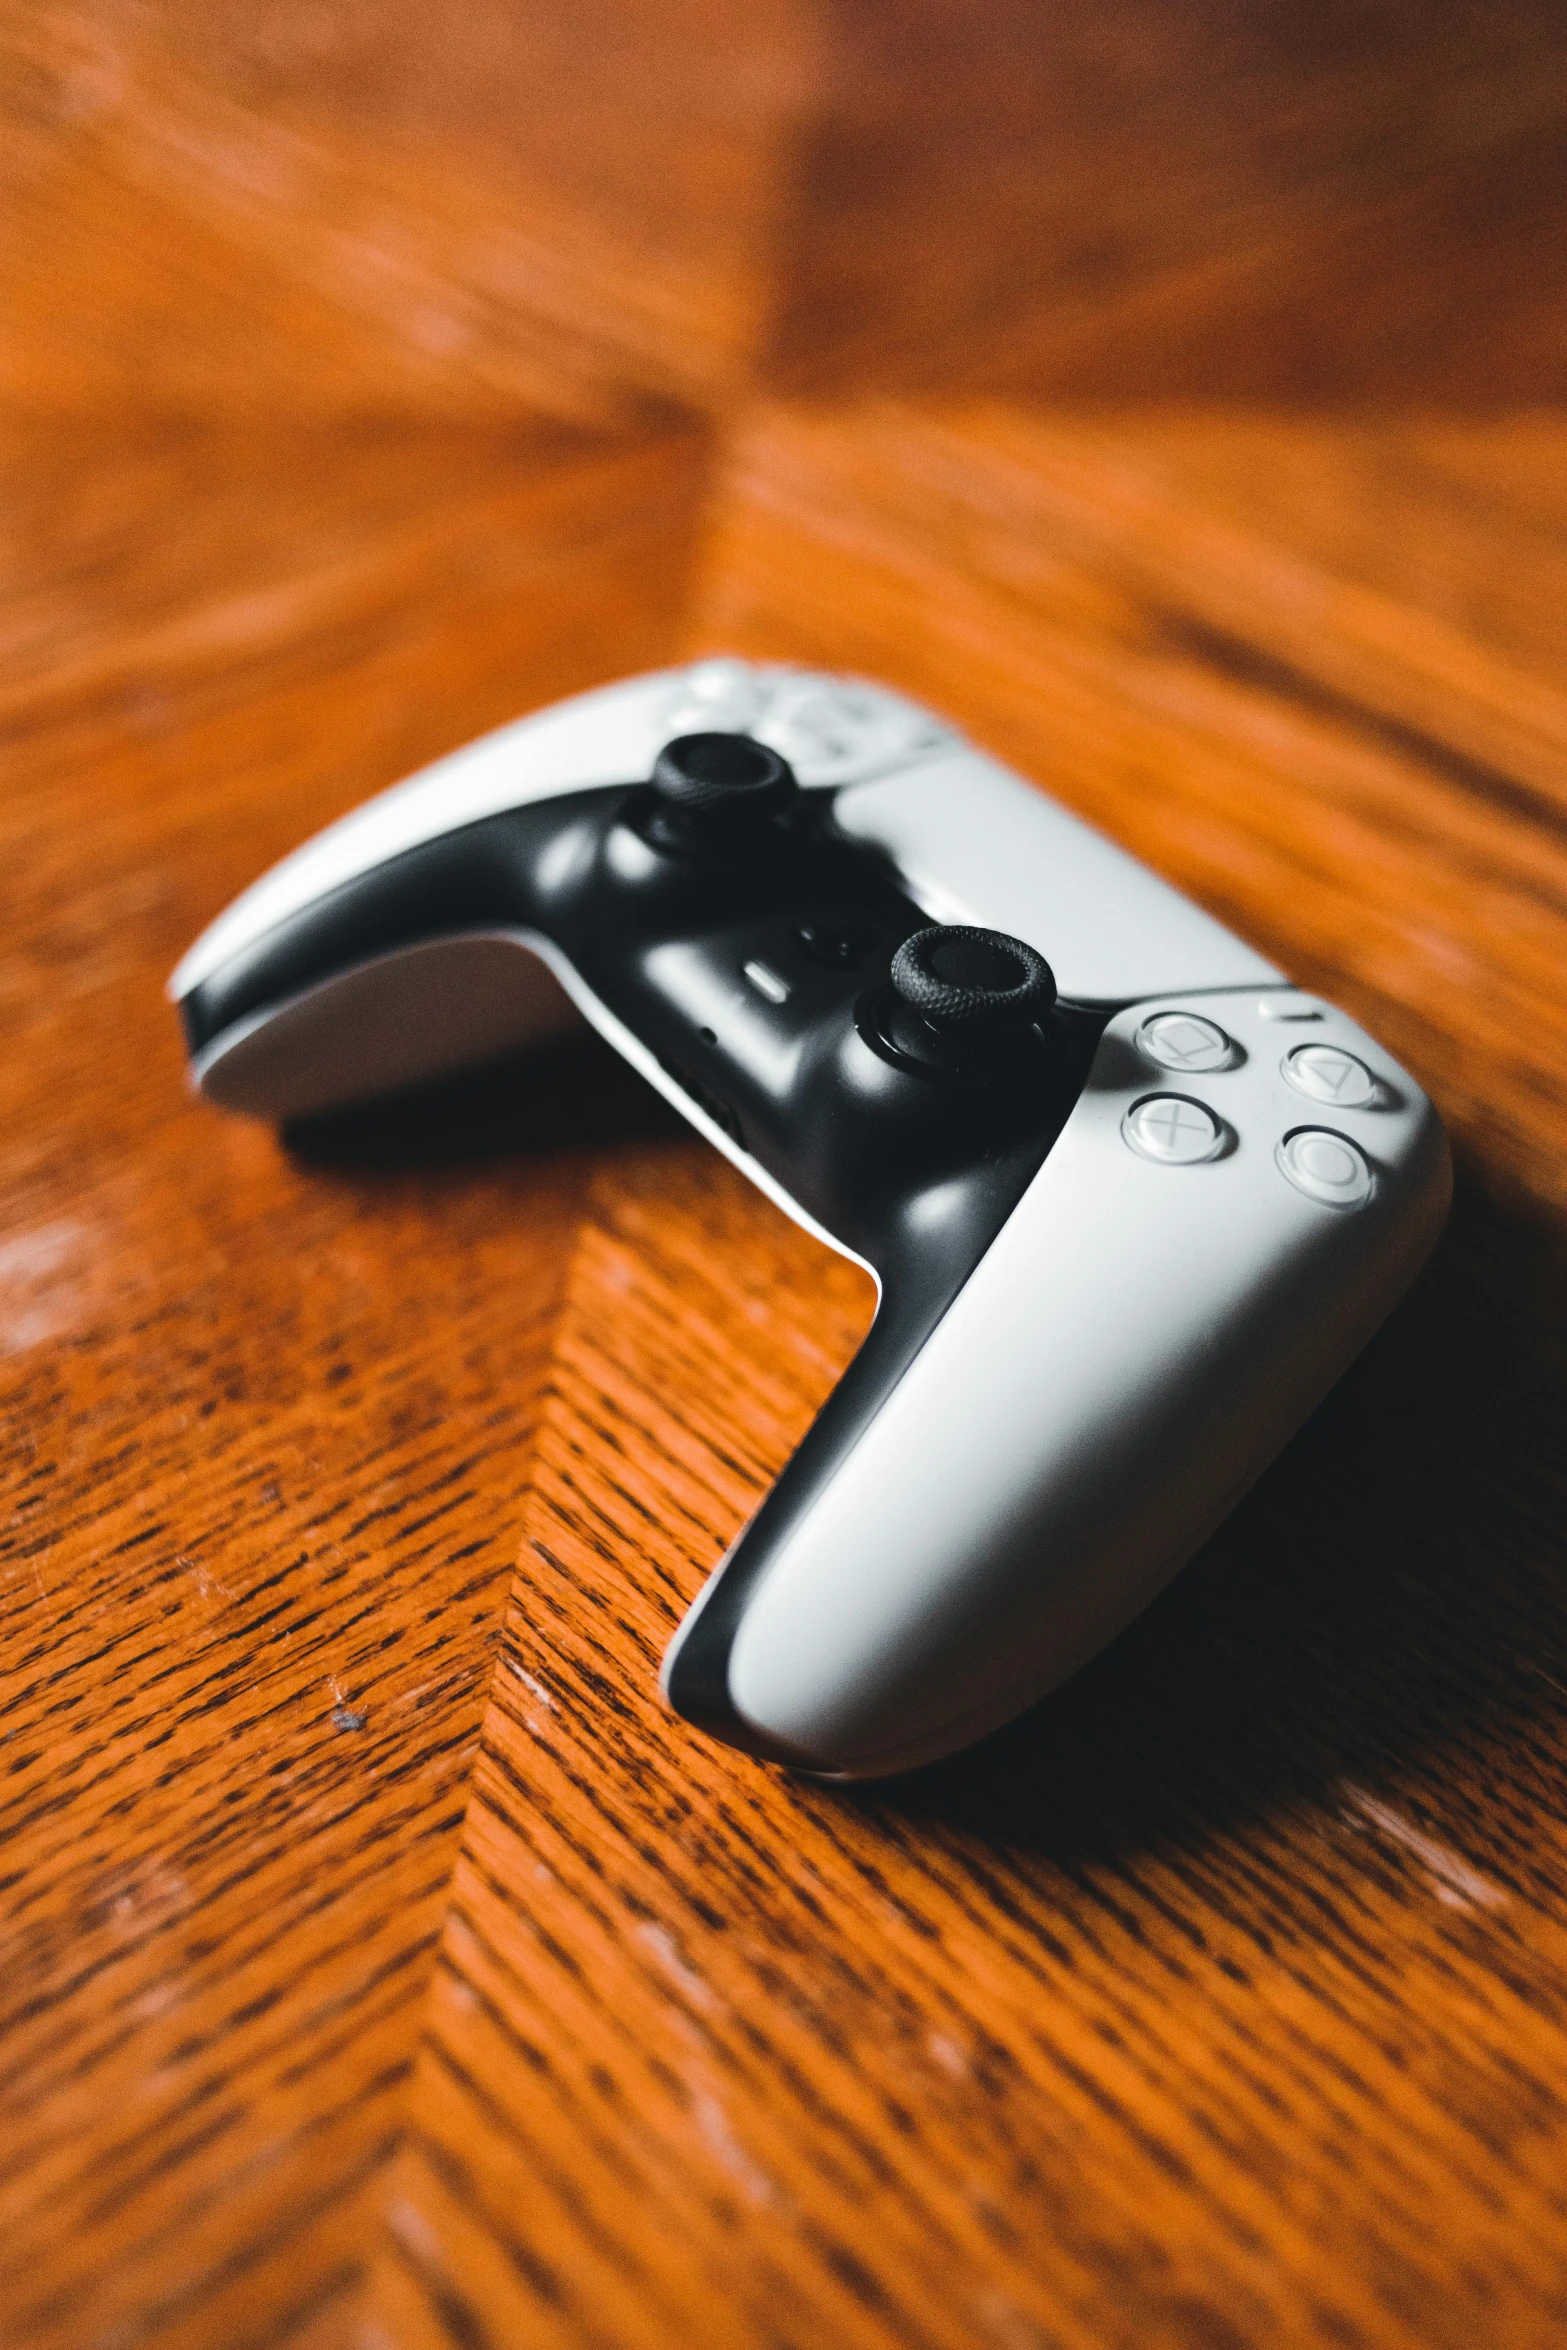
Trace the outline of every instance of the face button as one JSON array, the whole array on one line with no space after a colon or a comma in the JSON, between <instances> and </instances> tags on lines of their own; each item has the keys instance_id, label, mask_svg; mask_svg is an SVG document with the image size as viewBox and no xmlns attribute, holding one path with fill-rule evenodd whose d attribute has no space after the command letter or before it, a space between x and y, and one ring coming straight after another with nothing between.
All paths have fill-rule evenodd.
<instances>
[{"instance_id":1,"label":"face button","mask_svg":"<svg viewBox=\"0 0 1567 2350\"><path fill-rule=\"evenodd\" d=\"M1339 1208L1356 1208L1370 1199L1374 1186L1370 1165L1354 1143L1339 1135L1324 1129L1306 1128L1287 1136L1278 1146L1275 1162L1298 1191L1316 1202Z\"/></svg>"},{"instance_id":2,"label":"face button","mask_svg":"<svg viewBox=\"0 0 1567 2350\"><path fill-rule=\"evenodd\" d=\"M858 967L874 941L874 932L868 924L851 920L838 921L823 919L803 921L795 927L794 937L809 958L828 969L851 970Z\"/></svg>"},{"instance_id":3,"label":"face button","mask_svg":"<svg viewBox=\"0 0 1567 2350\"><path fill-rule=\"evenodd\" d=\"M893 696L846 681L800 676L780 684L755 730L814 782L843 783L936 748L944 738L943 730L924 714Z\"/></svg>"},{"instance_id":4,"label":"face button","mask_svg":"<svg viewBox=\"0 0 1567 2350\"><path fill-rule=\"evenodd\" d=\"M1155 1095L1135 1104L1122 1121L1122 1137L1135 1152L1153 1162L1170 1166L1198 1164L1216 1157L1223 1147L1226 1133L1221 1121L1202 1104L1174 1095Z\"/></svg>"},{"instance_id":5,"label":"face button","mask_svg":"<svg viewBox=\"0 0 1567 2350\"><path fill-rule=\"evenodd\" d=\"M1004 934L966 926L933 926L904 941L893 958L890 979L899 998L935 1031L955 1035L997 1035L1028 1028L1051 1010L1057 990L1048 964L1030 945Z\"/></svg>"},{"instance_id":6,"label":"face button","mask_svg":"<svg viewBox=\"0 0 1567 2350\"><path fill-rule=\"evenodd\" d=\"M1378 1089L1375 1077L1362 1061L1344 1050L1321 1042L1298 1046L1285 1058L1281 1069L1288 1083L1297 1091L1315 1101L1339 1107L1365 1108L1375 1101Z\"/></svg>"},{"instance_id":7,"label":"face button","mask_svg":"<svg viewBox=\"0 0 1567 2350\"><path fill-rule=\"evenodd\" d=\"M1230 1037L1214 1022L1193 1013L1178 1011L1155 1014L1142 1024L1137 1041L1145 1056L1161 1067L1177 1071L1210 1072L1226 1068L1238 1057Z\"/></svg>"}]
</instances>

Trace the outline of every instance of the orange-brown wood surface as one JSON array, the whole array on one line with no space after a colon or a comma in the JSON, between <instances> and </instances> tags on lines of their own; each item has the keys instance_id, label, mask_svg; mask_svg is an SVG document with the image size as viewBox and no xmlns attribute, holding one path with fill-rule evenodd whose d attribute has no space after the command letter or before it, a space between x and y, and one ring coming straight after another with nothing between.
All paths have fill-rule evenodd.
<instances>
[{"instance_id":1,"label":"orange-brown wood surface","mask_svg":"<svg viewBox=\"0 0 1567 2350\"><path fill-rule=\"evenodd\" d=\"M0 1549L0 2338L9 2350L1273 2350L1546 2350L1567 2338L1567 1036L1567 45L1548 5L1047 9L1006 0L785 0L737 19L707 0L468 8L0 7L3 864L0 1293L6 1491ZM691 1734L655 1698L661 1644L859 1343L871 1294L583 1041L280 1140L189 1103L163 976L233 890L314 826L481 728L604 677L718 647L861 668L925 697L1370 1025L1438 1099L1460 1166L1453 1225L1417 1290L1232 1521L1142 1622L1065 1692L967 1758L852 1794L793 1781Z\"/></svg>"}]
</instances>

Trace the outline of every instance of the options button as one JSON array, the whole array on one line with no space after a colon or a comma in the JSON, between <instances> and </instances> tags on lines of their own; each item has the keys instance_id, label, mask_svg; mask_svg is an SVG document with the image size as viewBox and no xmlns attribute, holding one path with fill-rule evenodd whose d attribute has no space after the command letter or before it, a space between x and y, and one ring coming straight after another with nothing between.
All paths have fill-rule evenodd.
<instances>
[{"instance_id":1,"label":"options button","mask_svg":"<svg viewBox=\"0 0 1567 2350\"><path fill-rule=\"evenodd\" d=\"M802 779L812 783L845 783L938 748L946 737L939 724L899 698L871 687L810 676L797 676L781 684L754 731L802 773Z\"/></svg>"},{"instance_id":2,"label":"options button","mask_svg":"<svg viewBox=\"0 0 1567 2350\"><path fill-rule=\"evenodd\" d=\"M661 716L665 737L711 731L744 732L752 726L769 699L769 683L748 664L736 659L719 657L692 666L674 686Z\"/></svg>"}]
</instances>

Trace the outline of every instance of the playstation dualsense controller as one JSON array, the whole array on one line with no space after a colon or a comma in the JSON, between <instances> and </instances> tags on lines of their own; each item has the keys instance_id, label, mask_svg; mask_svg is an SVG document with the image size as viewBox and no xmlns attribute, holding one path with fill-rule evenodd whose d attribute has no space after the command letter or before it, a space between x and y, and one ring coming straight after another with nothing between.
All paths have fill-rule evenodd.
<instances>
[{"instance_id":1,"label":"playstation dualsense controller","mask_svg":"<svg viewBox=\"0 0 1567 2350\"><path fill-rule=\"evenodd\" d=\"M919 708L880 687L767 665L715 661L611 685L499 730L381 795L286 858L214 921L173 974L197 1088L220 1107L284 1122L407 1087L586 1020L791 1217L875 1275L879 1310L863 1346L774 1487L709 1579L668 1648L662 1686L678 1713L735 1746L820 1775L869 1778L930 1761L993 1729L1068 1677L1142 1609L1223 1518L1384 1318L1433 1246L1451 1183L1442 1126L1421 1090L1374 1040L1121 851Z\"/></svg>"}]
</instances>

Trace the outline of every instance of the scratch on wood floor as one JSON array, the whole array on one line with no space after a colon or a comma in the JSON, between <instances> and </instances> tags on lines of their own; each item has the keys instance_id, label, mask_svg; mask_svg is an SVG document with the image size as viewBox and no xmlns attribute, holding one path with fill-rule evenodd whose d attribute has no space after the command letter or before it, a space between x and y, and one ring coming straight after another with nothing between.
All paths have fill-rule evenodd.
<instances>
[{"instance_id":1,"label":"scratch on wood floor","mask_svg":"<svg viewBox=\"0 0 1567 2350\"><path fill-rule=\"evenodd\" d=\"M717 2003L710 1987L684 1960L673 1935L651 1920L636 1926L635 1937L654 1957L664 1975L682 1991L702 2013L712 2013Z\"/></svg>"},{"instance_id":2,"label":"scratch on wood floor","mask_svg":"<svg viewBox=\"0 0 1567 2350\"><path fill-rule=\"evenodd\" d=\"M720 2102L710 2094L698 2093L693 2100L693 2113L704 2141L752 2203L759 2206L774 2205L779 2199L774 2183L741 2145Z\"/></svg>"},{"instance_id":3,"label":"scratch on wood floor","mask_svg":"<svg viewBox=\"0 0 1567 2350\"><path fill-rule=\"evenodd\" d=\"M1449 1906L1465 1909L1476 1907L1497 1908L1506 1904L1508 1894L1443 1845L1423 1832L1391 1806L1348 1780L1340 1782L1338 1791L1345 1807L1345 1816L1370 1825L1416 1858L1434 1879L1436 1896Z\"/></svg>"}]
</instances>

